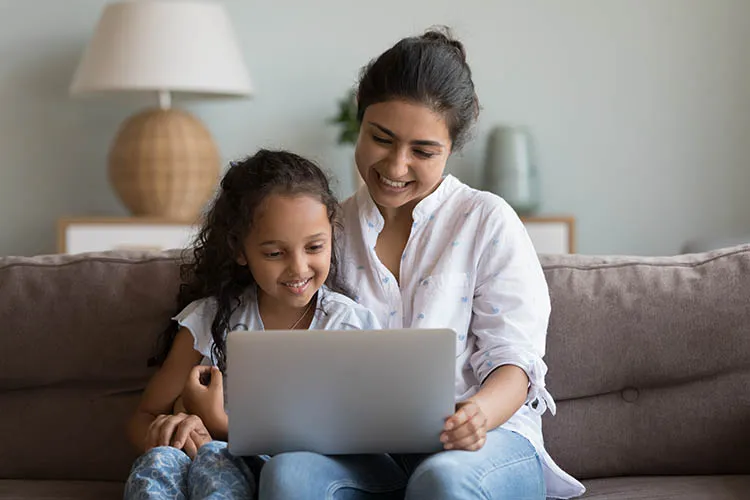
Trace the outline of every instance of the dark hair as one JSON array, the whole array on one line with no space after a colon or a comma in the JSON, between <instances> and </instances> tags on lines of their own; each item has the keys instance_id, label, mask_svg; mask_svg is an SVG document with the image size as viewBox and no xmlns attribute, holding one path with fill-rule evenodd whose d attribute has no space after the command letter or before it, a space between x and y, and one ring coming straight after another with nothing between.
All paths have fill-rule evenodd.
<instances>
[{"instance_id":1,"label":"dark hair","mask_svg":"<svg viewBox=\"0 0 750 500\"><path fill-rule=\"evenodd\" d=\"M444 116L447 122L452 143L452 151L458 151L468 140L472 126L476 121L479 111L478 99L475 92L471 70L466 60L466 53L461 42L454 38L447 27L431 29L421 36L404 38L367 65L362 71L357 94L358 110L358 120L362 121L366 108L370 105L394 99L401 99L425 105Z\"/></svg>"},{"instance_id":2,"label":"dark hair","mask_svg":"<svg viewBox=\"0 0 750 500\"><path fill-rule=\"evenodd\" d=\"M229 323L231 315L240 303L240 297L255 281L248 268L237 263L236 258L242 254L242 245L253 224L256 210L270 194L309 195L318 199L326 206L328 218L332 225L331 267L325 284L332 290L346 294L346 287L339 279L336 245L336 233L341 230L338 201L330 189L328 178L315 163L290 152L261 150L253 156L237 162L233 162L220 183L220 189L209 208L201 228L188 252L192 252L192 259L185 259L180 268L182 282L177 298L179 311L195 300L211 297L217 301L217 312L210 327L214 345L212 354L217 365L224 372L226 367L226 353L225 336L231 327ZM161 364L166 358L178 330L177 322L172 322L164 333L158 355L151 360L151 364Z\"/></svg>"}]
</instances>

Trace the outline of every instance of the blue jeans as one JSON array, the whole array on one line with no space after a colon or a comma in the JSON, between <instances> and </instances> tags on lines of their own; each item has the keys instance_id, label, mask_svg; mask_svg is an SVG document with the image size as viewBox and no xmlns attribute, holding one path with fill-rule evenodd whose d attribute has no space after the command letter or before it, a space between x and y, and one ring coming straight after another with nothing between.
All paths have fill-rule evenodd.
<instances>
[{"instance_id":1,"label":"blue jeans","mask_svg":"<svg viewBox=\"0 0 750 500\"><path fill-rule=\"evenodd\" d=\"M477 499L489 499L536 500L545 498L545 486L541 462L532 444L521 435L504 429L497 429L488 433L486 445L480 451L446 451L431 455L367 455L327 456L306 452L285 453L273 457L264 466L260 475L259 500L366 500L404 499L408 500Z\"/></svg>"},{"instance_id":2,"label":"blue jeans","mask_svg":"<svg viewBox=\"0 0 750 500\"><path fill-rule=\"evenodd\" d=\"M226 442L213 441L202 446L193 462L182 450L166 446L154 448L145 453L135 461L125 487L124 500L168 499L173 500L202 499L252 499L255 495L255 481L252 473L244 461L229 454Z\"/></svg>"}]
</instances>

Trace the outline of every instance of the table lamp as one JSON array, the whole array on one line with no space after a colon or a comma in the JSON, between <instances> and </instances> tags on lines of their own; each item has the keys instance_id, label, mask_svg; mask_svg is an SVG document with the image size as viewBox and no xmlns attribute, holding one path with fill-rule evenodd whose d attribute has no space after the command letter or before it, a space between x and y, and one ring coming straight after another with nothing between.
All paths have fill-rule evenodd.
<instances>
[{"instance_id":1,"label":"table lamp","mask_svg":"<svg viewBox=\"0 0 750 500\"><path fill-rule=\"evenodd\" d=\"M251 82L229 20L223 7L211 1L133 0L113 3L106 6L72 80L70 91L72 95L111 92L146 92L158 97L159 108L147 109L127 119L121 126L110 148L108 158L109 180L124 205L135 215L194 221L215 190L221 170L219 153L210 133L194 115L171 107L171 94L176 92L202 96L238 97L251 95Z\"/></svg>"}]
</instances>

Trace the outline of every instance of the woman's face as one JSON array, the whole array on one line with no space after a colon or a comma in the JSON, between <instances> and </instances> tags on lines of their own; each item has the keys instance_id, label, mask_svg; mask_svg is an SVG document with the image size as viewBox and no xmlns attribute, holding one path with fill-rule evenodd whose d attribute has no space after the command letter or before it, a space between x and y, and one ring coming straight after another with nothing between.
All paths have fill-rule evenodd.
<instances>
[{"instance_id":1,"label":"woman's face","mask_svg":"<svg viewBox=\"0 0 750 500\"><path fill-rule=\"evenodd\" d=\"M364 180L375 203L381 207L394 209L406 206L412 207L435 189L441 181L451 149L451 141L447 124L443 116L420 104L399 100L392 100L368 106L365 111L356 148L355 159L358 169Z\"/></svg>"}]
</instances>

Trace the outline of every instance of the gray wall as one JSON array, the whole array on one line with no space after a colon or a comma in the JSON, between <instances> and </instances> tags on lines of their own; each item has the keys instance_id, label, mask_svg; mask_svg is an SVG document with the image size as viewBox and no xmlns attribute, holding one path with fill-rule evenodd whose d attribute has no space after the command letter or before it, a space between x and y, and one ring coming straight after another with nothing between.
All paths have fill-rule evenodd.
<instances>
[{"instance_id":1,"label":"gray wall","mask_svg":"<svg viewBox=\"0 0 750 500\"><path fill-rule=\"evenodd\" d=\"M462 2L429 0L362 2L343 0L253 2L246 0L227 0L257 92L252 100L201 102L176 101L202 118L215 137L225 159L249 153L261 146L285 147L315 158L341 177L340 195L351 192L350 156L335 144L336 129L324 122L334 111L335 101L355 80L358 68L402 36L419 32L431 24L450 24L467 45L483 110L476 140L451 162L451 170L471 185L478 185L487 131L495 123L523 124L532 130L538 146L545 214L570 213L577 217L579 250L584 253L668 254L678 252L683 241L697 235L750 233L750 2L742 0L470 0ZM106 152L120 122L153 100L121 97L75 100L68 97L67 88L79 56L106 1L102 0L0 0L0 254L33 254L55 252L55 223L61 215L125 215L106 178Z\"/></svg>"}]
</instances>

